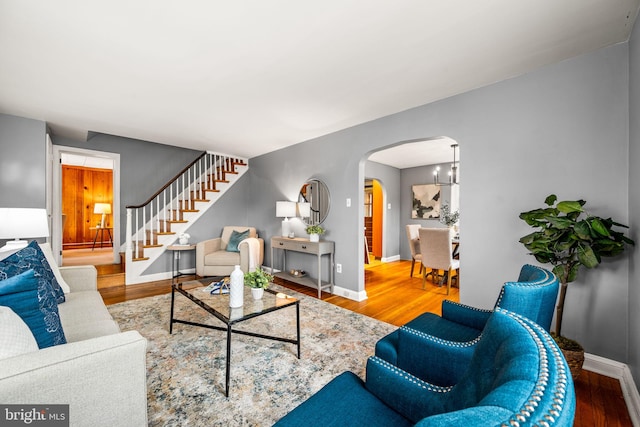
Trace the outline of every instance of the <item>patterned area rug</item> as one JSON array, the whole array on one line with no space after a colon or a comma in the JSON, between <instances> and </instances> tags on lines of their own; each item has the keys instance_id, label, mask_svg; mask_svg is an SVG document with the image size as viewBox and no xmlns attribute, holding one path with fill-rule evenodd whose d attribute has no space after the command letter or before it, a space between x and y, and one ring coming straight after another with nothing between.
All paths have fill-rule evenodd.
<instances>
[{"instance_id":1,"label":"patterned area rug","mask_svg":"<svg viewBox=\"0 0 640 427\"><path fill-rule=\"evenodd\" d=\"M286 293L300 299L301 344L301 359L296 359L296 345L235 334L232 340L230 398L224 396L225 374L226 332L174 323L173 334L169 335L170 295L157 296L113 305L107 307L123 331L135 329L148 339L147 367L149 426L270 426L341 372L349 370L363 377L367 357L373 354L376 341L397 328L396 327L273 284L272 289ZM295 308L290 307L239 324L235 328L273 335L295 338ZM176 294L176 318L222 326L222 323L181 295Z\"/></svg>"}]
</instances>

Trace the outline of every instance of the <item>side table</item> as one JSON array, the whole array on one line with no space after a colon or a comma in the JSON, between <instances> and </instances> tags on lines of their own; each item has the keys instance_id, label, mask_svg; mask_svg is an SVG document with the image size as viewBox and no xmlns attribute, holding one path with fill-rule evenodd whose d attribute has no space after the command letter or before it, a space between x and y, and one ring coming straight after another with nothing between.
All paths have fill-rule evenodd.
<instances>
[{"instance_id":1,"label":"side table","mask_svg":"<svg viewBox=\"0 0 640 427\"><path fill-rule=\"evenodd\" d=\"M177 283L176 279L181 276L187 274L180 272L180 263L181 253L184 251L190 251L195 250L196 246L195 244L191 244L183 245L175 244L167 247L167 249L173 251L174 257L172 265L172 285Z\"/></svg>"},{"instance_id":2,"label":"side table","mask_svg":"<svg viewBox=\"0 0 640 427\"><path fill-rule=\"evenodd\" d=\"M111 241L111 246L113 246L113 241L111 231L114 227L90 227L90 230L95 230L96 232L93 243L92 250L96 249L95 248L97 239L99 234L100 234L100 248L102 248L104 239L104 231L106 230L108 234L109 238L110 243Z\"/></svg>"},{"instance_id":3,"label":"side table","mask_svg":"<svg viewBox=\"0 0 640 427\"><path fill-rule=\"evenodd\" d=\"M334 286L334 242L325 240L317 242L311 242L307 239L303 238L290 238L275 236L271 238L271 256L272 268L275 268L274 255L274 249L279 249L283 251L282 270L274 274L274 276L303 285L309 286L317 288L318 294L318 298L321 299L321 291L327 288L333 294ZM287 272L286 261L286 255L288 251L304 253L317 257L317 278L305 277L295 277ZM321 259L323 255L329 255L329 277L323 280Z\"/></svg>"}]
</instances>

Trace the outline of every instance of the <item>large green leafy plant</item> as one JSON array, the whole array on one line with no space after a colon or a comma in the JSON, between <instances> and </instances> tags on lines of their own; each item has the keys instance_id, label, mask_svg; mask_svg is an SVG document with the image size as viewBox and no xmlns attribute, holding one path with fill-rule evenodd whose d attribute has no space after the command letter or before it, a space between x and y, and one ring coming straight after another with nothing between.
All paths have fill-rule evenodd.
<instances>
[{"instance_id":1,"label":"large green leafy plant","mask_svg":"<svg viewBox=\"0 0 640 427\"><path fill-rule=\"evenodd\" d=\"M546 208L536 209L522 213L518 216L529 225L539 230L523 237L519 240L535 257L538 262L553 265L553 272L558 278L561 284L560 295L556 312L556 327L555 334L560 338L561 332L562 318L568 283L576 280L580 266L595 268L601 263L602 257L613 257L623 252L626 245L634 245L634 241L627 237L622 232L614 230L614 227L629 228L609 218L605 219L590 214L584 210L585 200L557 202L557 195L550 195L545 200Z\"/></svg>"}]
</instances>

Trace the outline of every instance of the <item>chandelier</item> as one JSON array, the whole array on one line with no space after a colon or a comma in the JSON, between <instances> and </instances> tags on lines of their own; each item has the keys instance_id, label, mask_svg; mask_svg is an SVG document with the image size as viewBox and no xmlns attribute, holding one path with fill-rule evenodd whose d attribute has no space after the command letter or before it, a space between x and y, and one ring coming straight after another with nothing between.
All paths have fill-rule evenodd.
<instances>
[{"instance_id":1,"label":"chandelier","mask_svg":"<svg viewBox=\"0 0 640 427\"><path fill-rule=\"evenodd\" d=\"M456 184L459 184L458 177L458 169L459 165L456 159L456 150L458 147L458 143L450 145L453 150L453 162L451 165L450 171L447 174L448 178L447 182L440 182L440 167L438 166L433 170L433 175L434 185L445 186Z\"/></svg>"}]
</instances>

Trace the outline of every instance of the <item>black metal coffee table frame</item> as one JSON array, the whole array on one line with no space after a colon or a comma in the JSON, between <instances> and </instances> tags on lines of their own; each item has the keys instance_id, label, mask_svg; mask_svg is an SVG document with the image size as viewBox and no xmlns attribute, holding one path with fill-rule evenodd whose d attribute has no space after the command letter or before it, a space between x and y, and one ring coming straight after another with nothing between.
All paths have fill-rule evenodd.
<instances>
[{"instance_id":1,"label":"black metal coffee table frame","mask_svg":"<svg viewBox=\"0 0 640 427\"><path fill-rule=\"evenodd\" d=\"M292 302L267 308L260 312L247 314L237 319L231 319L216 310L205 302L183 289L183 285L189 284L190 282L172 284L171 311L170 327L169 332L172 333L174 323L178 323L223 331L227 332L225 397L229 396L230 371L231 339L232 333L272 340L295 344L297 345L297 358L300 359L301 355L299 300L291 298ZM240 330L233 330L233 325L272 312L291 306L296 306L296 324L297 334L295 339L273 336L256 333ZM174 304L176 291L183 295L224 323L225 323L227 328L184 320L174 318ZM269 288L264 291L273 294L278 294Z\"/></svg>"}]
</instances>

